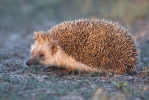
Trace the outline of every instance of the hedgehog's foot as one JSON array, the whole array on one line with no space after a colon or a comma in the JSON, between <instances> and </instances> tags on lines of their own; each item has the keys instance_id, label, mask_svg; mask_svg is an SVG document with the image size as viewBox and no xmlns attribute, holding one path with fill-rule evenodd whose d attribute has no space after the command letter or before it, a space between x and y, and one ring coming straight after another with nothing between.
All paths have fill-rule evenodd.
<instances>
[{"instance_id":1,"label":"hedgehog's foot","mask_svg":"<svg viewBox=\"0 0 149 100\"><path fill-rule=\"evenodd\" d=\"M70 68L64 68L60 70L58 70L60 75L62 75L71 74L73 70Z\"/></svg>"},{"instance_id":2,"label":"hedgehog's foot","mask_svg":"<svg viewBox=\"0 0 149 100\"><path fill-rule=\"evenodd\" d=\"M53 71L59 69L55 66L45 66L43 69L44 73L45 72Z\"/></svg>"},{"instance_id":3,"label":"hedgehog's foot","mask_svg":"<svg viewBox=\"0 0 149 100\"><path fill-rule=\"evenodd\" d=\"M43 70L44 72L57 71L61 73L71 73L73 70L70 68L59 67L53 66L47 66L49 67L45 66Z\"/></svg>"},{"instance_id":4,"label":"hedgehog's foot","mask_svg":"<svg viewBox=\"0 0 149 100\"><path fill-rule=\"evenodd\" d=\"M71 72L74 70L71 68L66 68L66 71Z\"/></svg>"},{"instance_id":5,"label":"hedgehog's foot","mask_svg":"<svg viewBox=\"0 0 149 100\"><path fill-rule=\"evenodd\" d=\"M56 67L54 66L47 66L49 67L45 66L44 66L43 70L44 72L48 72L52 70L50 69Z\"/></svg>"}]
</instances>

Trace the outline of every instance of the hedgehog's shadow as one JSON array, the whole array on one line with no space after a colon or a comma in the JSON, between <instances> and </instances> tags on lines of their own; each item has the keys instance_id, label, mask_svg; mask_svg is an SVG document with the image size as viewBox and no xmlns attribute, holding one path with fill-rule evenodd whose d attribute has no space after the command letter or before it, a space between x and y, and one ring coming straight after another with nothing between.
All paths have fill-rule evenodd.
<instances>
[{"instance_id":1,"label":"hedgehog's shadow","mask_svg":"<svg viewBox=\"0 0 149 100\"><path fill-rule=\"evenodd\" d=\"M108 79L111 77L113 77L118 76L116 74L107 72L99 72L101 73L97 72L83 72L75 70L71 71L65 68L66 67L61 67L52 66L48 67L44 67L42 71L43 71L44 74L49 75L65 76L74 76L72 75L79 76L83 76L98 77L104 77ZM133 72L125 74L124 75L136 76L137 72L136 74L136 71L133 71Z\"/></svg>"},{"instance_id":2,"label":"hedgehog's shadow","mask_svg":"<svg viewBox=\"0 0 149 100\"><path fill-rule=\"evenodd\" d=\"M82 73L78 71L73 70L75 71L71 71L63 67L51 66L47 67L45 67L44 66L43 71L46 75L47 74L51 75L49 74L55 74L59 76L72 75L76 75Z\"/></svg>"},{"instance_id":3,"label":"hedgehog's shadow","mask_svg":"<svg viewBox=\"0 0 149 100\"><path fill-rule=\"evenodd\" d=\"M84 72L83 70L83 72L75 70L73 70L71 71L64 67L50 66L48 67L44 67L43 70L44 74L48 75L52 75L65 76L69 75L72 76L70 75L81 76L79 75L84 76L89 76L94 77L95 76L106 77L110 77L114 76L114 73L110 73L110 74L106 72L99 72L101 73L97 72Z\"/></svg>"}]
</instances>

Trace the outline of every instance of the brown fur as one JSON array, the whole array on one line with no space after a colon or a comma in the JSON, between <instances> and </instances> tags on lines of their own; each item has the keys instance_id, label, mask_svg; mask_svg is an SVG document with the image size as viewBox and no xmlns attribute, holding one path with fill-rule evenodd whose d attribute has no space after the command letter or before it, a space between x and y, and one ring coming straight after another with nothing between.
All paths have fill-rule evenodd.
<instances>
[{"instance_id":1,"label":"brown fur","mask_svg":"<svg viewBox=\"0 0 149 100\"><path fill-rule=\"evenodd\" d=\"M36 39L37 44L36 46L44 45L45 43L49 45L44 49L50 49L52 53L50 54L53 55L51 59L54 59L54 64L58 66L64 66L68 68L87 71L102 71L100 70L113 72L118 74L122 74L130 72L137 66L139 65L139 59L138 54L139 52L136 45L135 41L127 30L120 26L119 24L103 20L97 20L79 19L81 20L71 21L65 22L53 27L50 31L46 32L36 32L34 36L35 41ZM50 63L46 64L44 65L50 65Z\"/></svg>"}]
</instances>

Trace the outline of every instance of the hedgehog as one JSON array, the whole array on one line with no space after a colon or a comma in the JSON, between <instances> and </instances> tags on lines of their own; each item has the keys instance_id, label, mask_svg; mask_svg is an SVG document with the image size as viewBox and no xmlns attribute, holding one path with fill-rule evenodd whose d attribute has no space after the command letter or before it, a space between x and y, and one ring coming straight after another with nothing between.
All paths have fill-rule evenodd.
<instances>
[{"instance_id":1,"label":"hedgehog","mask_svg":"<svg viewBox=\"0 0 149 100\"><path fill-rule=\"evenodd\" d=\"M132 36L128 31L128 30L119 25L118 23L101 19L77 19L79 20L71 21L66 21L59 24L51 28L50 30L46 31L41 31L35 32L33 38L35 41L35 43L31 45L31 55L27 62L26 63L27 66L34 65L54 66L62 68L63 67L69 70L73 70L89 72L109 72L117 74L122 74L131 73L139 64L139 51L138 46L135 40Z\"/></svg>"}]
</instances>

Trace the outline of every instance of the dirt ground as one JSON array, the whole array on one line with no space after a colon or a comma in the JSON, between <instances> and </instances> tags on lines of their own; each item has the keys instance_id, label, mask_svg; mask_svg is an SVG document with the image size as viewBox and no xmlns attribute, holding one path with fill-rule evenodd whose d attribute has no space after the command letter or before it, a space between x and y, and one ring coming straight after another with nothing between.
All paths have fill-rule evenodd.
<instances>
[{"instance_id":1,"label":"dirt ground","mask_svg":"<svg viewBox=\"0 0 149 100\"><path fill-rule=\"evenodd\" d=\"M97 100L148 100L149 96L149 64L148 66L149 58L149 24L147 20L139 20L132 25L133 28L130 31L137 40L139 44L139 48L141 51L140 55L141 63L140 67L137 69L137 73L133 75L113 75L109 73L83 73L75 72L63 74L60 73L65 69L61 69L51 68L48 72L44 72L44 67L39 67L35 66L27 67L25 66L25 62L29 56L30 49L30 45L34 42L32 38L33 34L33 31L29 31L25 29L21 29L14 33L9 31L3 30L0 31L0 99L3 100L92 100L90 99ZM55 23L49 25L41 26L46 28L55 25ZM39 25L36 29L38 29Z\"/></svg>"}]
</instances>

